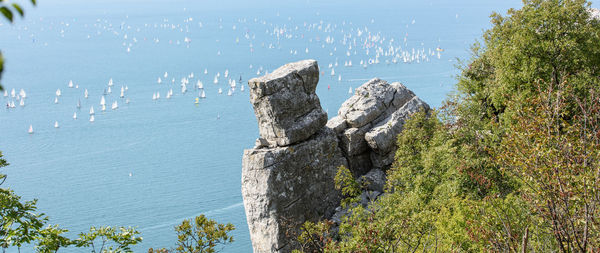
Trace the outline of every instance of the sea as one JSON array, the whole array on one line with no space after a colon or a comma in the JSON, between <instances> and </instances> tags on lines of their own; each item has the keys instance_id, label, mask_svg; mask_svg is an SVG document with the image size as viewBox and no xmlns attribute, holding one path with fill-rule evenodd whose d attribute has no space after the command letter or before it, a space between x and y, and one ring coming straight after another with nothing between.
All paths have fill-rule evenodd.
<instances>
[{"instance_id":1,"label":"sea","mask_svg":"<svg viewBox=\"0 0 600 253\"><path fill-rule=\"evenodd\" d=\"M0 148L10 165L1 170L9 176L2 186L11 188L25 200L37 199L38 210L49 217L49 224L57 224L70 231L66 234L72 238L94 226L133 226L141 232L144 241L132 248L137 252L146 252L148 248L173 248L177 239L173 226L201 214L222 223L232 223L237 228L231 233L236 241L221 248L223 252L251 252L252 248L241 195L241 163L243 150L252 147L259 134L255 115L249 100L247 80L272 71L286 63L306 59L317 59L321 72L317 93L330 119L335 116L339 107L357 87L374 77L403 84L434 107L439 107L447 96L453 92L460 66L471 58L470 47L481 39L484 30L491 27L489 14L523 6L520 0L399 0L391 1L333 0L278 0L163 1L153 0L39 0L36 7L24 0L25 18L16 17L14 23L0 22L0 48L6 60L1 82L8 94L0 94ZM60 252L82 252L81 248L65 248ZM20 252L34 252L33 246L26 246ZM94 110L94 121L90 122L92 106ZM106 108L102 111L103 96Z\"/></svg>"}]
</instances>

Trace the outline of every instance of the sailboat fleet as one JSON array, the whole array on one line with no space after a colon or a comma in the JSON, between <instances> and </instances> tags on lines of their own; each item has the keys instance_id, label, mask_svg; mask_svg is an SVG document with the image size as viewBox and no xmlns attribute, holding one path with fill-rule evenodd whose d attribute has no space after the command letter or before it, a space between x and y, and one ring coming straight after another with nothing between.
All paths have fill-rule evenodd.
<instances>
[{"instance_id":1,"label":"sailboat fleet","mask_svg":"<svg viewBox=\"0 0 600 253\"><path fill-rule=\"evenodd\" d=\"M325 51L330 57L325 59L320 75L328 77L330 81L337 81L350 95L354 89L348 85L352 82L346 74L346 70L357 67L368 68L372 66L405 63L410 64L428 62L433 59L441 59L444 51L440 46L427 48L422 44L411 48L408 33L396 39L373 29L367 25L356 25L345 21L341 24L324 21L299 23L290 26L272 23L260 18L248 19L243 18L237 21L249 27L256 26L261 27L264 32L256 33L251 29L237 29L235 38L236 45L248 47L249 53L253 53L259 47L269 50L280 50L284 54L301 55L305 54L310 56L316 52ZM198 104L205 103L207 94L212 97L216 89L215 97L224 93L230 96L235 96L236 92L245 92L245 85L241 77L237 80L234 69L227 68L208 72L208 67L195 71L181 76L180 93L174 96L173 89L177 90L176 81L180 79L177 74L165 72L151 78L147 83L154 84L154 79L159 86L146 94L152 93L152 100L161 102L161 92L164 98L174 100L180 97L193 96L191 100ZM128 86L122 85L113 96L112 88L119 83L110 77L100 90L84 88L83 93L79 90L80 83L70 79L66 85L69 89L64 89L64 82L54 93L54 103L58 107L75 105L73 97L77 100L72 117L75 121L81 114L81 107L90 108L89 121L94 123L97 109L105 114L108 106L113 111L130 102ZM13 89L3 91L7 111L18 106L27 109L33 105L27 101L28 95L23 89L17 90ZM127 32L118 38L123 38L123 46L129 51L135 50L139 37L132 33L139 32L141 27L126 24ZM154 28L169 29L186 33L193 29L192 22L183 26L165 20L163 24L154 25ZM267 67L249 63L247 70L243 72L265 75L269 74ZM301 39L307 42L307 46L285 49L282 40ZM93 26L100 32L115 32L110 21L104 20ZM178 40L167 40L169 44L190 46L191 40L186 36L182 43ZM219 47L215 51L220 58L228 52ZM153 43L166 43L156 37L147 39ZM327 90L335 91L335 85L331 82ZM144 28L152 28L151 24L145 24ZM96 101L100 98L100 104L92 103ZM219 28L224 28L219 20ZM58 129L58 120L54 123ZM202 28L201 21L197 27ZM125 23L119 25L122 29ZM214 85L209 86L211 80ZM86 100L91 96L92 100ZM51 101L51 97L45 101ZM236 25L231 29L235 30Z\"/></svg>"}]
</instances>

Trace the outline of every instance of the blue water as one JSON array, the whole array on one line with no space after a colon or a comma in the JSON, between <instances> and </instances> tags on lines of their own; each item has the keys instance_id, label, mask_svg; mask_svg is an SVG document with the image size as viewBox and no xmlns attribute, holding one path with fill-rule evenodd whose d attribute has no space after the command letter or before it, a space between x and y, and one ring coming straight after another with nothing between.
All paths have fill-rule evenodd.
<instances>
[{"instance_id":1,"label":"blue water","mask_svg":"<svg viewBox=\"0 0 600 253\"><path fill-rule=\"evenodd\" d=\"M440 0L390 1L167 1L41 1L36 8L27 7L27 17L11 26L3 22L0 28L0 47L6 59L3 85L7 91L24 89L27 93L25 106L12 109L0 108L0 148L11 165L2 171L10 176L5 184L27 199L39 198L38 208L51 218L50 222L69 229L72 237L94 225L137 226L145 240L134 250L144 252L150 247L173 247L176 239L173 227L184 219L204 214L221 222L231 222L236 226L234 243L224 248L224 252L251 252L251 246L240 190L242 149L252 147L258 131L247 89L242 93L239 88L260 69L270 71L287 62L310 58L317 59L323 72L317 91L323 108L333 117L342 102L350 96L348 92L373 77L401 82L433 106L438 106L455 84L457 58L465 60L469 58L469 47L489 25L489 13L521 5L519 0L480 1L476 0L444 1ZM373 47L368 56L362 40L370 34L378 39L373 44L387 50L389 45L401 46L403 51L444 49L439 58L435 54L419 62L385 64L393 58L382 55L379 63L361 67L358 62L373 60L376 53ZM100 98L110 78L114 80L113 93L106 95L108 111L100 112ZM232 96L227 96L228 87L225 69L234 80L242 79ZM207 98L194 105L199 92L193 86L198 80L203 82ZM187 94L180 94L180 80L193 72ZM124 93L130 104L118 97L120 88L125 85L130 89ZM88 122L91 105L96 110L95 123ZM118 110L110 110L110 104L116 100L120 104ZM60 87L62 94L54 105L55 91ZM79 89L66 87L70 80L79 85ZM168 75L161 85L156 82L166 71ZM337 61L334 77L328 65ZM174 96L165 100L166 92L172 88ZM160 100L151 100L154 92L162 94ZM220 72L219 84L213 84L213 77ZM27 134L28 125L33 125L35 134ZM89 99L82 98L85 87L89 90ZM344 61L352 60L353 67L344 67ZM1 105L14 99L0 97ZM347 50L355 37L358 44ZM82 105L80 111L75 107L79 99ZM71 119L74 111L79 115L77 120ZM56 120L61 128L53 127Z\"/></svg>"}]
</instances>

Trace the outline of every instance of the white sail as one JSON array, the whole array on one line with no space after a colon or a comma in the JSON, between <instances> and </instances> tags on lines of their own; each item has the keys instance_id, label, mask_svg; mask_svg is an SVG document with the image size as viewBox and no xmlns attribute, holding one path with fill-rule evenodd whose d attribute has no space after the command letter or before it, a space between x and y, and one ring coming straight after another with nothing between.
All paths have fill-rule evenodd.
<instances>
[{"instance_id":1,"label":"white sail","mask_svg":"<svg viewBox=\"0 0 600 253\"><path fill-rule=\"evenodd\" d=\"M26 96L27 96L25 91L22 89L21 88L19 95L20 93L21 98L26 98Z\"/></svg>"},{"instance_id":2,"label":"white sail","mask_svg":"<svg viewBox=\"0 0 600 253\"><path fill-rule=\"evenodd\" d=\"M90 122L94 122L95 120L95 119L94 115L91 115L89 120Z\"/></svg>"},{"instance_id":3,"label":"white sail","mask_svg":"<svg viewBox=\"0 0 600 253\"><path fill-rule=\"evenodd\" d=\"M155 100L157 99L156 94L157 93L153 93L153 95L152 99Z\"/></svg>"},{"instance_id":4,"label":"white sail","mask_svg":"<svg viewBox=\"0 0 600 253\"><path fill-rule=\"evenodd\" d=\"M164 75L165 80L168 76L168 73L166 71L164 74Z\"/></svg>"},{"instance_id":5,"label":"white sail","mask_svg":"<svg viewBox=\"0 0 600 253\"><path fill-rule=\"evenodd\" d=\"M89 90L85 89L84 94L84 98L88 98L88 94L89 96L88 92L88 91Z\"/></svg>"},{"instance_id":6,"label":"white sail","mask_svg":"<svg viewBox=\"0 0 600 253\"><path fill-rule=\"evenodd\" d=\"M61 90L59 89L57 89L56 94L56 96L61 96Z\"/></svg>"},{"instance_id":7,"label":"white sail","mask_svg":"<svg viewBox=\"0 0 600 253\"><path fill-rule=\"evenodd\" d=\"M224 73L224 77L227 78L229 74L229 72L226 68L226 71Z\"/></svg>"},{"instance_id":8,"label":"white sail","mask_svg":"<svg viewBox=\"0 0 600 253\"><path fill-rule=\"evenodd\" d=\"M197 86L199 89L203 89L203 83L199 80L198 79Z\"/></svg>"},{"instance_id":9,"label":"white sail","mask_svg":"<svg viewBox=\"0 0 600 253\"><path fill-rule=\"evenodd\" d=\"M111 107L112 110L114 110L118 108L118 102L116 101L114 101Z\"/></svg>"},{"instance_id":10,"label":"white sail","mask_svg":"<svg viewBox=\"0 0 600 253\"><path fill-rule=\"evenodd\" d=\"M111 94L109 93L112 93L111 87L108 87L107 92L107 93Z\"/></svg>"},{"instance_id":11,"label":"white sail","mask_svg":"<svg viewBox=\"0 0 600 253\"><path fill-rule=\"evenodd\" d=\"M218 76L215 76L214 79L213 83L216 84L218 84Z\"/></svg>"},{"instance_id":12,"label":"white sail","mask_svg":"<svg viewBox=\"0 0 600 253\"><path fill-rule=\"evenodd\" d=\"M81 108L81 103L79 99L77 103L77 108Z\"/></svg>"},{"instance_id":13,"label":"white sail","mask_svg":"<svg viewBox=\"0 0 600 253\"><path fill-rule=\"evenodd\" d=\"M244 89L244 85L242 84L240 89L243 93Z\"/></svg>"},{"instance_id":14,"label":"white sail","mask_svg":"<svg viewBox=\"0 0 600 253\"><path fill-rule=\"evenodd\" d=\"M8 97L8 92L6 89L4 92L4 97Z\"/></svg>"},{"instance_id":15,"label":"white sail","mask_svg":"<svg viewBox=\"0 0 600 253\"><path fill-rule=\"evenodd\" d=\"M21 99L19 104L22 108L25 104L24 103L24 99Z\"/></svg>"},{"instance_id":16,"label":"white sail","mask_svg":"<svg viewBox=\"0 0 600 253\"><path fill-rule=\"evenodd\" d=\"M186 93L187 89L187 88L185 84L183 84L181 89L181 93Z\"/></svg>"},{"instance_id":17,"label":"white sail","mask_svg":"<svg viewBox=\"0 0 600 253\"><path fill-rule=\"evenodd\" d=\"M123 86L121 88L120 97L123 98L124 98L124 92L125 90Z\"/></svg>"},{"instance_id":18,"label":"white sail","mask_svg":"<svg viewBox=\"0 0 600 253\"><path fill-rule=\"evenodd\" d=\"M101 98L100 105L105 105L106 103L105 98L103 95Z\"/></svg>"},{"instance_id":19,"label":"white sail","mask_svg":"<svg viewBox=\"0 0 600 253\"><path fill-rule=\"evenodd\" d=\"M230 96L232 95L232 90L230 89L229 88L228 93L227 95Z\"/></svg>"},{"instance_id":20,"label":"white sail","mask_svg":"<svg viewBox=\"0 0 600 253\"><path fill-rule=\"evenodd\" d=\"M205 91L203 90L200 97L202 98L206 98Z\"/></svg>"},{"instance_id":21,"label":"white sail","mask_svg":"<svg viewBox=\"0 0 600 253\"><path fill-rule=\"evenodd\" d=\"M34 133L32 125L30 125L28 131L29 134L33 134Z\"/></svg>"},{"instance_id":22,"label":"white sail","mask_svg":"<svg viewBox=\"0 0 600 253\"><path fill-rule=\"evenodd\" d=\"M160 94L158 91L156 94L156 99L160 99Z\"/></svg>"},{"instance_id":23,"label":"white sail","mask_svg":"<svg viewBox=\"0 0 600 253\"><path fill-rule=\"evenodd\" d=\"M59 128L59 125L57 121L55 121L54 127L57 128Z\"/></svg>"},{"instance_id":24,"label":"white sail","mask_svg":"<svg viewBox=\"0 0 600 253\"><path fill-rule=\"evenodd\" d=\"M205 67L204 73L205 75L209 73L208 72L206 68Z\"/></svg>"},{"instance_id":25,"label":"white sail","mask_svg":"<svg viewBox=\"0 0 600 253\"><path fill-rule=\"evenodd\" d=\"M113 86L113 80L111 77L108 83L108 86Z\"/></svg>"},{"instance_id":26,"label":"white sail","mask_svg":"<svg viewBox=\"0 0 600 253\"><path fill-rule=\"evenodd\" d=\"M102 105L101 108L102 111L106 111L106 106L104 105Z\"/></svg>"},{"instance_id":27,"label":"white sail","mask_svg":"<svg viewBox=\"0 0 600 253\"><path fill-rule=\"evenodd\" d=\"M70 88L73 88L73 82L71 79L68 84L69 89Z\"/></svg>"},{"instance_id":28,"label":"white sail","mask_svg":"<svg viewBox=\"0 0 600 253\"><path fill-rule=\"evenodd\" d=\"M92 105L89 112L90 115L94 115L95 114L94 109L94 108Z\"/></svg>"},{"instance_id":29,"label":"white sail","mask_svg":"<svg viewBox=\"0 0 600 253\"><path fill-rule=\"evenodd\" d=\"M58 102L58 97L55 97L54 103L57 104Z\"/></svg>"},{"instance_id":30,"label":"white sail","mask_svg":"<svg viewBox=\"0 0 600 253\"><path fill-rule=\"evenodd\" d=\"M222 94L222 89L220 87L218 90L219 95L220 94Z\"/></svg>"},{"instance_id":31,"label":"white sail","mask_svg":"<svg viewBox=\"0 0 600 253\"><path fill-rule=\"evenodd\" d=\"M73 117L74 120L78 119L77 118L77 114L78 113L74 112Z\"/></svg>"},{"instance_id":32,"label":"white sail","mask_svg":"<svg viewBox=\"0 0 600 253\"><path fill-rule=\"evenodd\" d=\"M159 77L158 76L157 83L160 84L162 83L162 79Z\"/></svg>"},{"instance_id":33,"label":"white sail","mask_svg":"<svg viewBox=\"0 0 600 253\"><path fill-rule=\"evenodd\" d=\"M335 75L335 71L332 67L331 74L331 76L334 76Z\"/></svg>"},{"instance_id":34,"label":"white sail","mask_svg":"<svg viewBox=\"0 0 600 253\"><path fill-rule=\"evenodd\" d=\"M350 87L348 93L351 94L352 94L352 87Z\"/></svg>"}]
</instances>

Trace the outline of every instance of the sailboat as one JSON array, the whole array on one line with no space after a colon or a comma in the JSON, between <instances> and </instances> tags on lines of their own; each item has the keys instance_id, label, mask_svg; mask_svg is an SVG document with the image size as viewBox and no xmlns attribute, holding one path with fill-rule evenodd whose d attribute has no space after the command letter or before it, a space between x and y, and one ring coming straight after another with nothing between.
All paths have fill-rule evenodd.
<instances>
[{"instance_id":1,"label":"sailboat","mask_svg":"<svg viewBox=\"0 0 600 253\"><path fill-rule=\"evenodd\" d=\"M228 91L228 95L227 93L228 96L232 96L232 91L230 88Z\"/></svg>"},{"instance_id":2,"label":"sailboat","mask_svg":"<svg viewBox=\"0 0 600 253\"><path fill-rule=\"evenodd\" d=\"M155 100L157 99L156 94L157 93L153 93L153 95L152 99Z\"/></svg>"},{"instance_id":3,"label":"sailboat","mask_svg":"<svg viewBox=\"0 0 600 253\"><path fill-rule=\"evenodd\" d=\"M111 94L112 92L110 85L107 90L108 94Z\"/></svg>"},{"instance_id":4,"label":"sailboat","mask_svg":"<svg viewBox=\"0 0 600 253\"><path fill-rule=\"evenodd\" d=\"M181 93L186 93L187 89L187 88L185 84L183 84L181 89Z\"/></svg>"},{"instance_id":5,"label":"sailboat","mask_svg":"<svg viewBox=\"0 0 600 253\"><path fill-rule=\"evenodd\" d=\"M55 121L54 127L57 128L59 128L59 125L57 121Z\"/></svg>"},{"instance_id":6,"label":"sailboat","mask_svg":"<svg viewBox=\"0 0 600 253\"><path fill-rule=\"evenodd\" d=\"M162 83L162 79L159 77L158 76L157 83L160 84Z\"/></svg>"},{"instance_id":7,"label":"sailboat","mask_svg":"<svg viewBox=\"0 0 600 253\"><path fill-rule=\"evenodd\" d=\"M80 107L81 109L81 104L80 100L78 100L77 105L78 110Z\"/></svg>"},{"instance_id":8,"label":"sailboat","mask_svg":"<svg viewBox=\"0 0 600 253\"><path fill-rule=\"evenodd\" d=\"M69 89L70 88L73 88L73 82L71 79L68 84Z\"/></svg>"},{"instance_id":9,"label":"sailboat","mask_svg":"<svg viewBox=\"0 0 600 253\"><path fill-rule=\"evenodd\" d=\"M122 86L121 88L120 97L123 98L124 98L124 94L125 88Z\"/></svg>"},{"instance_id":10,"label":"sailboat","mask_svg":"<svg viewBox=\"0 0 600 253\"><path fill-rule=\"evenodd\" d=\"M199 80L198 79L197 86L199 89L203 89L203 83Z\"/></svg>"},{"instance_id":11,"label":"sailboat","mask_svg":"<svg viewBox=\"0 0 600 253\"><path fill-rule=\"evenodd\" d=\"M352 87L350 87L348 93L351 94L352 94Z\"/></svg>"},{"instance_id":12,"label":"sailboat","mask_svg":"<svg viewBox=\"0 0 600 253\"><path fill-rule=\"evenodd\" d=\"M118 108L118 102L116 101L114 101L111 107L112 110L114 110Z\"/></svg>"},{"instance_id":13,"label":"sailboat","mask_svg":"<svg viewBox=\"0 0 600 253\"><path fill-rule=\"evenodd\" d=\"M28 131L29 134L33 134L34 133L32 125L30 125Z\"/></svg>"},{"instance_id":14,"label":"sailboat","mask_svg":"<svg viewBox=\"0 0 600 253\"><path fill-rule=\"evenodd\" d=\"M168 73L166 71L164 74L164 75L165 80L168 76Z\"/></svg>"},{"instance_id":15,"label":"sailboat","mask_svg":"<svg viewBox=\"0 0 600 253\"><path fill-rule=\"evenodd\" d=\"M61 96L61 90L59 89L57 89L56 94L56 96Z\"/></svg>"},{"instance_id":16,"label":"sailboat","mask_svg":"<svg viewBox=\"0 0 600 253\"><path fill-rule=\"evenodd\" d=\"M105 99L105 98L103 95L101 98L100 105L105 105L106 104Z\"/></svg>"},{"instance_id":17,"label":"sailboat","mask_svg":"<svg viewBox=\"0 0 600 253\"><path fill-rule=\"evenodd\" d=\"M331 76L334 76L335 74L335 72L333 68L332 68L331 72Z\"/></svg>"},{"instance_id":18,"label":"sailboat","mask_svg":"<svg viewBox=\"0 0 600 253\"><path fill-rule=\"evenodd\" d=\"M58 102L58 97L55 97L54 103L57 104Z\"/></svg>"},{"instance_id":19,"label":"sailboat","mask_svg":"<svg viewBox=\"0 0 600 253\"><path fill-rule=\"evenodd\" d=\"M201 93L200 98L206 98L205 92L204 89Z\"/></svg>"},{"instance_id":20,"label":"sailboat","mask_svg":"<svg viewBox=\"0 0 600 253\"><path fill-rule=\"evenodd\" d=\"M21 98L26 98L26 92L22 89L21 88L19 95L20 93Z\"/></svg>"},{"instance_id":21,"label":"sailboat","mask_svg":"<svg viewBox=\"0 0 600 253\"><path fill-rule=\"evenodd\" d=\"M219 95L220 94L222 94L222 89L220 87L218 90Z\"/></svg>"},{"instance_id":22,"label":"sailboat","mask_svg":"<svg viewBox=\"0 0 600 253\"><path fill-rule=\"evenodd\" d=\"M88 95L88 91L89 90L85 89L84 94L84 98L86 98L87 100L89 93Z\"/></svg>"},{"instance_id":23,"label":"sailboat","mask_svg":"<svg viewBox=\"0 0 600 253\"><path fill-rule=\"evenodd\" d=\"M94 115L91 115L89 120L90 122L94 122L95 120L95 119Z\"/></svg>"},{"instance_id":24,"label":"sailboat","mask_svg":"<svg viewBox=\"0 0 600 253\"><path fill-rule=\"evenodd\" d=\"M205 75L209 73L208 72L206 68L205 67L204 73Z\"/></svg>"},{"instance_id":25,"label":"sailboat","mask_svg":"<svg viewBox=\"0 0 600 253\"><path fill-rule=\"evenodd\" d=\"M158 91L156 94L156 99L160 99L160 94Z\"/></svg>"},{"instance_id":26,"label":"sailboat","mask_svg":"<svg viewBox=\"0 0 600 253\"><path fill-rule=\"evenodd\" d=\"M89 112L90 115L94 115L95 114L94 109L94 108L92 105Z\"/></svg>"},{"instance_id":27,"label":"sailboat","mask_svg":"<svg viewBox=\"0 0 600 253\"><path fill-rule=\"evenodd\" d=\"M214 84L218 84L218 76L215 76L213 82Z\"/></svg>"},{"instance_id":28,"label":"sailboat","mask_svg":"<svg viewBox=\"0 0 600 253\"><path fill-rule=\"evenodd\" d=\"M25 104L24 103L24 99L21 99L19 104L22 108Z\"/></svg>"},{"instance_id":29,"label":"sailboat","mask_svg":"<svg viewBox=\"0 0 600 253\"><path fill-rule=\"evenodd\" d=\"M77 114L78 113L74 112L73 117L74 120L78 119L77 118Z\"/></svg>"},{"instance_id":30,"label":"sailboat","mask_svg":"<svg viewBox=\"0 0 600 253\"><path fill-rule=\"evenodd\" d=\"M8 97L8 92L6 89L4 92L4 97Z\"/></svg>"},{"instance_id":31,"label":"sailboat","mask_svg":"<svg viewBox=\"0 0 600 253\"><path fill-rule=\"evenodd\" d=\"M111 77L108 83L109 88L111 86L113 86L113 80Z\"/></svg>"},{"instance_id":32,"label":"sailboat","mask_svg":"<svg viewBox=\"0 0 600 253\"><path fill-rule=\"evenodd\" d=\"M104 105L102 105L101 108L102 111L105 111L106 110L106 106Z\"/></svg>"},{"instance_id":33,"label":"sailboat","mask_svg":"<svg viewBox=\"0 0 600 253\"><path fill-rule=\"evenodd\" d=\"M128 97L126 100L126 104L129 104L130 101Z\"/></svg>"}]
</instances>

